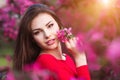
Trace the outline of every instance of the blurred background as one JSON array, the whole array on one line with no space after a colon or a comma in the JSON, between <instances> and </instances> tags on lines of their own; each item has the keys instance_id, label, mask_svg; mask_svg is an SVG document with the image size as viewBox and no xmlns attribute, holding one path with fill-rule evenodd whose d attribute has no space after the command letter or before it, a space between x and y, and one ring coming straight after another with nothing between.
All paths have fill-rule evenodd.
<instances>
[{"instance_id":1,"label":"blurred background","mask_svg":"<svg viewBox=\"0 0 120 80\"><path fill-rule=\"evenodd\" d=\"M72 27L72 30L75 35L79 35L79 36L84 42L85 47L87 55L88 63L89 68L92 79L93 80L120 80L120 47L120 0L0 0L0 68L9 67L13 66L12 65L12 56L14 52L14 48L17 34L19 26L19 22L22 15L26 9L28 7L33 4L38 3L43 3L47 5L53 10L54 10L61 20L65 27Z\"/></svg>"}]
</instances>

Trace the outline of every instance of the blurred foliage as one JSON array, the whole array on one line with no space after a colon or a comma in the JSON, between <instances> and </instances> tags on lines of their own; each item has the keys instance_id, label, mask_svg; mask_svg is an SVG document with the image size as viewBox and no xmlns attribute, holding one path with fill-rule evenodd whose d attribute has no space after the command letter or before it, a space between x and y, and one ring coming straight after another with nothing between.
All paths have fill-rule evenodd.
<instances>
[{"instance_id":1,"label":"blurred foliage","mask_svg":"<svg viewBox=\"0 0 120 80\"><path fill-rule=\"evenodd\" d=\"M0 57L0 66L7 66L8 65L6 59L4 57Z\"/></svg>"},{"instance_id":2,"label":"blurred foliage","mask_svg":"<svg viewBox=\"0 0 120 80\"><path fill-rule=\"evenodd\" d=\"M12 41L9 42L7 41L0 40L0 56L11 55L12 56L14 52L14 42Z\"/></svg>"}]
</instances>

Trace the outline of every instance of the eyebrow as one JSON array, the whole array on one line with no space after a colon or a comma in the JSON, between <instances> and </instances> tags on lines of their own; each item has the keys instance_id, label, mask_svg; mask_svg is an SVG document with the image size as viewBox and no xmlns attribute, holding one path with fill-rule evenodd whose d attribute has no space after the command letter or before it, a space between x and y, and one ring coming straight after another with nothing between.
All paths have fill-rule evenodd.
<instances>
[{"instance_id":1,"label":"eyebrow","mask_svg":"<svg viewBox=\"0 0 120 80\"><path fill-rule=\"evenodd\" d=\"M51 21L50 21L44 26L48 26L50 22L51 24ZM38 28L31 31L39 30L41 29Z\"/></svg>"},{"instance_id":2,"label":"eyebrow","mask_svg":"<svg viewBox=\"0 0 120 80\"><path fill-rule=\"evenodd\" d=\"M31 31L33 31L33 32L37 30L42 30L38 28Z\"/></svg>"},{"instance_id":3,"label":"eyebrow","mask_svg":"<svg viewBox=\"0 0 120 80\"><path fill-rule=\"evenodd\" d=\"M44 26L48 26L51 21L50 21Z\"/></svg>"}]
</instances>

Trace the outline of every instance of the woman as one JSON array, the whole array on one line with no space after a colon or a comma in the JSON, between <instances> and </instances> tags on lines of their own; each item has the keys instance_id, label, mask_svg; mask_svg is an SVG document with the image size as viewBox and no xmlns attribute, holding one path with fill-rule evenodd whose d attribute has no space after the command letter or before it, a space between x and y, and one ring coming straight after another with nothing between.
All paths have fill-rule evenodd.
<instances>
[{"instance_id":1,"label":"woman","mask_svg":"<svg viewBox=\"0 0 120 80\"><path fill-rule=\"evenodd\" d=\"M49 9L46 5L40 4L35 4L28 8L21 20L20 26L17 39L16 46L13 63L16 70L23 70L24 65L34 63L36 63L44 69L46 69L56 74L57 74L58 79L63 80L69 80L73 77L76 77L83 78L86 80L90 80L90 78L87 64L86 60L86 56L84 52L80 53L76 48L76 39L74 38L69 38L69 40L65 42L65 45L72 55L74 59L74 61L67 54L63 54L62 51L60 42L57 37L57 31L59 31L63 25L62 24L59 19L53 11ZM75 64L74 62L75 61Z\"/></svg>"}]
</instances>

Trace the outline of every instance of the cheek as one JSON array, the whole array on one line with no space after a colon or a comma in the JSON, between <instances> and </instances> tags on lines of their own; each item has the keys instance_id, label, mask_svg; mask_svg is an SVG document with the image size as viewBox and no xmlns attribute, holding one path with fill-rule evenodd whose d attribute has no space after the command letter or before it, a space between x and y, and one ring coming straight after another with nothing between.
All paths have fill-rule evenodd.
<instances>
[{"instance_id":1,"label":"cheek","mask_svg":"<svg viewBox=\"0 0 120 80\"><path fill-rule=\"evenodd\" d=\"M35 40L37 44L42 44L43 40L42 36L34 36L34 40Z\"/></svg>"},{"instance_id":2,"label":"cheek","mask_svg":"<svg viewBox=\"0 0 120 80\"><path fill-rule=\"evenodd\" d=\"M59 26L57 25L55 25L54 29L51 31L55 34L57 34L57 31L59 31Z\"/></svg>"}]
</instances>

